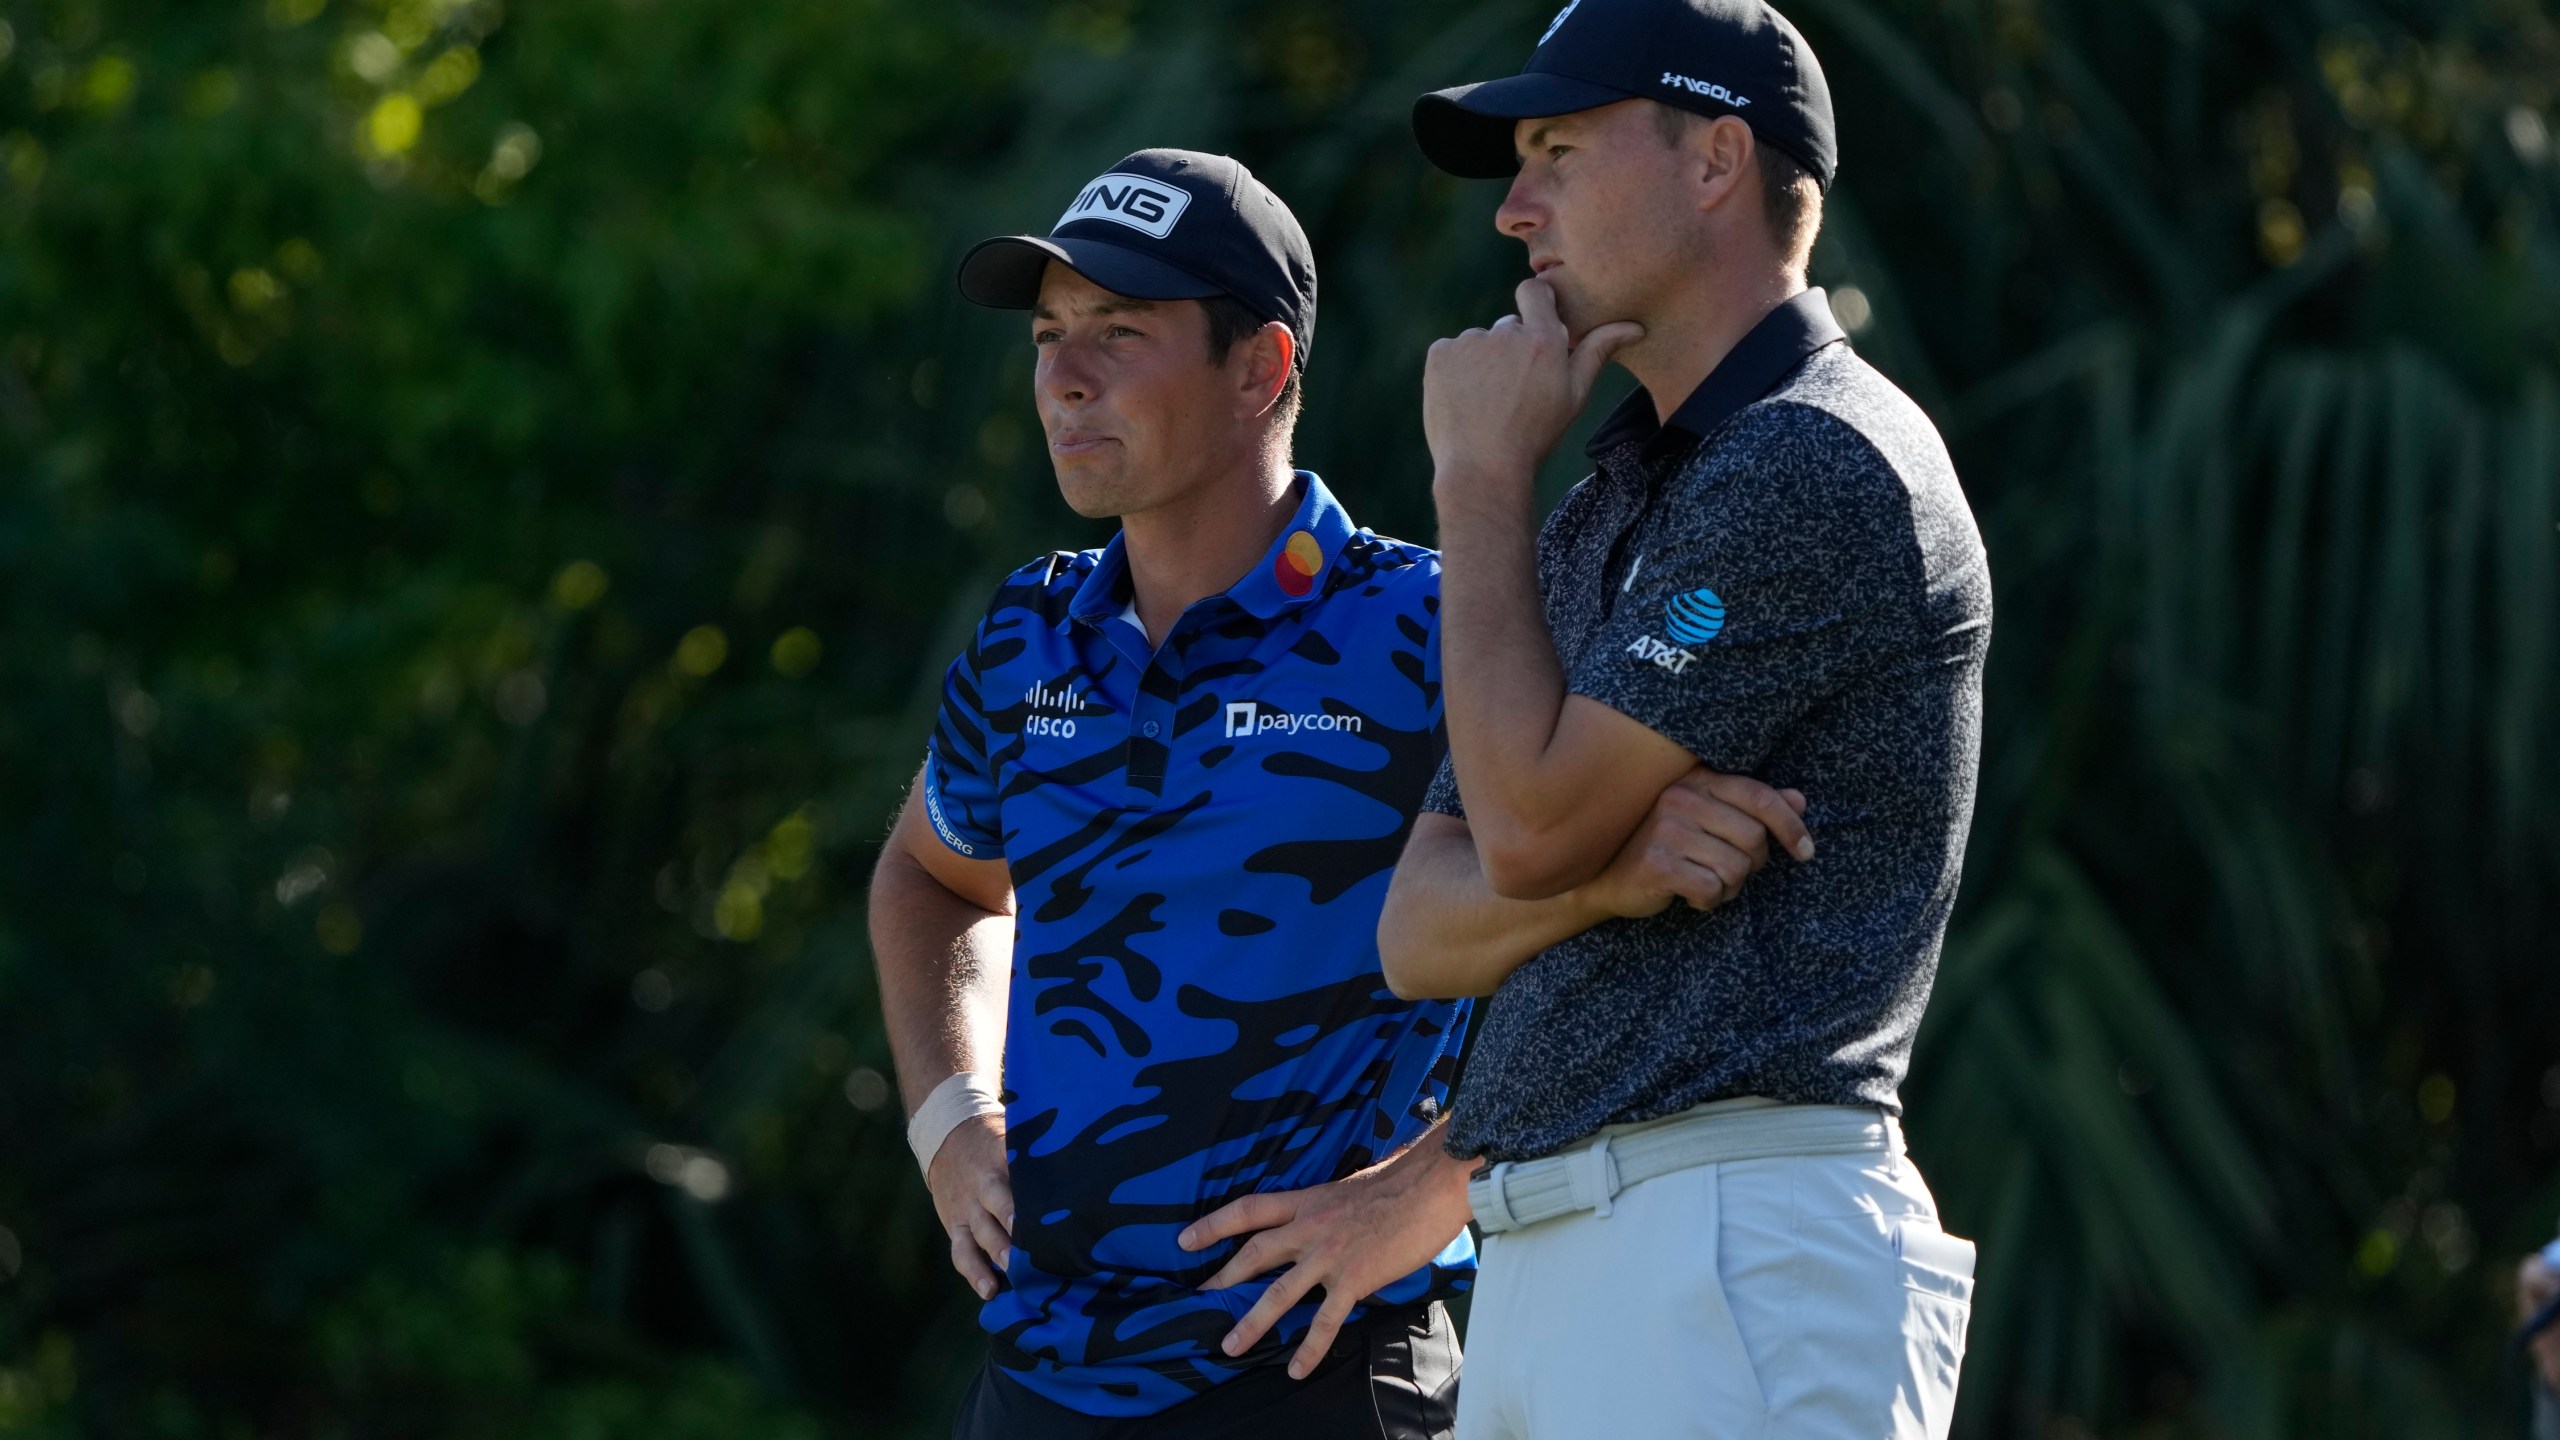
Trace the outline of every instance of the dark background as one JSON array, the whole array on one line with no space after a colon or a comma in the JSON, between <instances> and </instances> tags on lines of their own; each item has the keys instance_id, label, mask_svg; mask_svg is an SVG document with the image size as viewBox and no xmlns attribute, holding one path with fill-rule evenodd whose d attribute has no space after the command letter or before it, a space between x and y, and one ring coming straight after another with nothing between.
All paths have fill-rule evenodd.
<instances>
[{"instance_id":1,"label":"dark background","mask_svg":"<svg viewBox=\"0 0 2560 1440\"><path fill-rule=\"evenodd\" d=\"M1551 0L934 0L6 0L0 79L0 1435L47 1437L806 1437L934 1435L978 1347L902 1138L863 931L867 867L923 741L940 669L1000 572L1103 535L1058 504L1036 438L1022 325L958 303L947 276L968 240L1048 223L1082 180L1142 144L1231 150L1294 204L1324 265L1323 314L1301 454L1369 525L1430 538L1417 376L1427 341L1502 312L1521 258L1488 224L1500 188L1427 172L1403 130L1417 91L1517 68ZM1915 1151L1984 1261L1958 1426L1968 1436L2414 1436L2513 1434L2521 1377L2501 1353L2514 1264L2560 1209L2560 24L2534 0L1795 0L1838 94L1844 165L1815 267L1869 355L1937 417L1982 519L1999 585L1984 786L1962 903L1909 1094Z\"/></svg>"}]
</instances>

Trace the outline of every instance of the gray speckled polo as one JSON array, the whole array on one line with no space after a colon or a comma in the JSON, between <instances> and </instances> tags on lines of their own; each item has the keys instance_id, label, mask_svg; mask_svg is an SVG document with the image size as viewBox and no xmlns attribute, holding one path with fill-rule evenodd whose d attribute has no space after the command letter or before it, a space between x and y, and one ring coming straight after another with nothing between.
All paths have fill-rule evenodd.
<instances>
[{"instance_id":1,"label":"gray speckled polo","mask_svg":"<svg viewBox=\"0 0 2560 1440\"><path fill-rule=\"evenodd\" d=\"M1992 596L1983 544L1940 437L1922 410L1852 351L1817 289L1773 310L1662 427L1640 388L1591 441L1596 470L1558 505L1539 536L1539 577L1548 623L1571 690L1607 704L1681 744L1711 768L1803 790L1819 854L1810 864L1775 856L1736 899L1704 914L1678 904L1654 918L1610 921L1535 956L1505 980L1489 1003L1452 1112L1451 1152L1514 1161L1553 1152L1611 1123L1642 1121L1729 1096L1900 1109L1898 1091L1934 977L1974 803ZM1425 808L1463 815L1453 774L1444 763Z\"/></svg>"}]
</instances>

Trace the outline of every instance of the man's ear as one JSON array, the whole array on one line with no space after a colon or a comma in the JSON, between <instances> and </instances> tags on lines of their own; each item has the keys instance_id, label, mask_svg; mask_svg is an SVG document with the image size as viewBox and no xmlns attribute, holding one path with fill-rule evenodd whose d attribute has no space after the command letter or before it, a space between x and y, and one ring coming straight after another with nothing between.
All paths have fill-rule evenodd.
<instances>
[{"instance_id":1,"label":"man's ear","mask_svg":"<svg viewBox=\"0 0 2560 1440\"><path fill-rule=\"evenodd\" d=\"M1285 322L1269 321L1239 345L1246 361L1238 378L1238 397L1242 415L1258 419L1278 403L1294 365L1298 341Z\"/></svg>"},{"instance_id":2,"label":"man's ear","mask_svg":"<svg viewBox=\"0 0 2560 1440\"><path fill-rule=\"evenodd\" d=\"M1683 150L1698 188L1697 203L1701 211L1713 210L1727 201L1756 170L1756 137L1743 120L1727 114L1704 124L1692 124L1683 137Z\"/></svg>"}]
</instances>

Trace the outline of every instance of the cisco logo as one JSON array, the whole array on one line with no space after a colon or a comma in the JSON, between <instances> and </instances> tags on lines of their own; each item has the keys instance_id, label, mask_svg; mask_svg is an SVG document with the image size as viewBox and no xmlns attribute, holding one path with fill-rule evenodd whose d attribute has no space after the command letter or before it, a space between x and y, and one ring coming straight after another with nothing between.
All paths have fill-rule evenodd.
<instances>
[{"instance_id":1,"label":"cisco logo","mask_svg":"<svg viewBox=\"0 0 2560 1440\"><path fill-rule=\"evenodd\" d=\"M1078 693L1065 684L1055 688L1036 682L1024 692L1023 702L1030 712L1023 720L1023 732L1026 736L1066 739L1076 738L1078 731L1076 716L1108 712L1107 708L1092 701L1089 695Z\"/></svg>"},{"instance_id":2,"label":"cisco logo","mask_svg":"<svg viewBox=\"0 0 2560 1440\"><path fill-rule=\"evenodd\" d=\"M1713 640L1725 627L1726 611L1723 602L1712 590L1701 588L1675 595L1665 603L1666 629L1673 640L1683 645L1703 645Z\"/></svg>"}]
</instances>

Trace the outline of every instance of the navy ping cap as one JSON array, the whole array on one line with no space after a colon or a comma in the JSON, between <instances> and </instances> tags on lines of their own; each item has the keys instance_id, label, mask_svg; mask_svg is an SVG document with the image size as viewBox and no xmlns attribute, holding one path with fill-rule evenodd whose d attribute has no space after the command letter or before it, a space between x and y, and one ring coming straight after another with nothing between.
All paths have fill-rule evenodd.
<instances>
[{"instance_id":1,"label":"navy ping cap","mask_svg":"<svg viewBox=\"0 0 2560 1440\"><path fill-rule=\"evenodd\" d=\"M1751 126L1757 138L1792 157L1828 192L1837 166L1835 128L1828 83L1810 47L1793 25L1763 0L1570 0L1552 21L1521 75L1438 91L1418 99L1411 118L1416 139L1428 158L1441 169L1466 178L1507 178L1519 169L1513 142L1515 120L1563 115L1641 97L1709 117L1735 114Z\"/></svg>"},{"instance_id":2,"label":"navy ping cap","mask_svg":"<svg viewBox=\"0 0 2560 1440\"><path fill-rule=\"evenodd\" d=\"M1307 237L1287 207L1243 165L1232 158L1176 149L1138 151L1083 187L1047 236L1014 235L983 240L965 255L957 276L963 296L992 308L1027 309L1035 304L1047 264L1054 260L1115 294L1135 299L1178 300L1230 295L1263 322L1282 321L1293 331L1300 368L1311 351L1316 312L1316 269Z\"/></svg>"}]
</instances>

